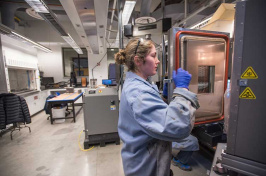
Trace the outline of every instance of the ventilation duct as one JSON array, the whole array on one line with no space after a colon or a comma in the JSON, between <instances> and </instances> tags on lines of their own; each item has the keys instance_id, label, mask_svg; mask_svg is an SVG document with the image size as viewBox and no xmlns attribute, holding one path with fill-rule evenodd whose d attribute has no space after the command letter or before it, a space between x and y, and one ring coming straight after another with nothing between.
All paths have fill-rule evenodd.
<instances>
[{"instance_id":1,"label":"ventilation duct","mask_svg":"<svg viewBox=\"0 0 266 176\"><path fill-rule=\"evenodd\" d=\"M21 8L27 8L29 7L25 4L15 3L6 2L8 3L1 3L0 9L1 13L1 21L2 19L1 23L10 28L13 30L15 30L15 19L14 21L15 13L16 11Z\"/></svg>"},{"instance_id":2,"label":"ventilation duct","mask_svg":"<svg viewBox=\"0 0 266 176\"><path fill-rule=\"evenodd\" d=\"M222 3L220 6L209 21L208 22L207 24L200 28L202 30L217 31L230 33L230 37L233 37L234 28L235 10L235 4L232 4Z\"/></svg>"},{"instance_id":3,"label":"ventilation duct","mask_svg":"<svg viewBox=\"0 0 266 176\"><path fill-rule=\"evenodd\" d=\"M26 0L26 1L44 20L53 27L66 42L79 54L83 54L82 50L80 48L75 42L72 38L64 29L58 21L57 17L55 15L47 6L42 0Z\"/></svg>"},{"instance_id":4,"label":"ventilation duct","mask_svg":"<svg viewBox=\"0 0 266 176\"><path fill-rule=\"evenodd\" d=\"M91 49L94 54L99 54L99 45L97 29L96 23L95 8L94 0L73 0L74 3L84 30L89 42Z\"/></svg>"},{"instance_id":5,"label":"ventilation duct","mask_svg":"<svg viewBox=\"0 0 266 176\"><path fill-rule=\"evenodd\" d=\"M41 20L45 20L32 8L28 8L27 10L26 8L26 13L30 16L37 19Z\"/></svg>"},{"instance_id":6,"label":"ventilation duct","mask_svg":"<svg viewBox=\"0 0 266 176\"><path fill-rule=\"evenodd\" d=\"M68 36L68 35L63 28L59 23L57 19L53 13L51 12L49 13L39 13L40 16L49 24L61 35L59 36Z\"/></svg>"},{"instance_id":7,"label":"ventilation duct","mask_svg":"<svg viewBox=\"0 0 266 176\"><path fill-rule=\"evenodd\" d=\"M139 16L136 20L135 18L135 23L140 24L147 24L151 23L156 22L156 19L150 16L150 9L152 1L153 0L142 0L141 3L140 18Z\"/></svg>"}]
</instances>

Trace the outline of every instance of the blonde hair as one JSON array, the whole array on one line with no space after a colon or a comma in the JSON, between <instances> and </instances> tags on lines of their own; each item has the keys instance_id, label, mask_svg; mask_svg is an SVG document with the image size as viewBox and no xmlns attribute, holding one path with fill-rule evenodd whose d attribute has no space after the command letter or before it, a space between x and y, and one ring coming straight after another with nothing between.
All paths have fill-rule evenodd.
<instances>
[{"instance_id":1,"label":"blonde hair","mask_svg":"<svg viewBox=\"0 0 266 176\"><path fill-rule=\"evenodd\" d=\"M136 56L140 57L138 58L144 62L142 63L145 63L145 59L147 55L151 52L152 46L154 46L154 43L150 40L140 40L140 38L137 38L130 40L125 49L120 50L119 52L115 54L115 60L117 64L124 64L128 67L128 71L136 72L137 69L134 61L134 57ZM137 47L139 41L139 44L138 49ZM137 49L137 51L135 50Z\"/></svg>"}]
</instances>

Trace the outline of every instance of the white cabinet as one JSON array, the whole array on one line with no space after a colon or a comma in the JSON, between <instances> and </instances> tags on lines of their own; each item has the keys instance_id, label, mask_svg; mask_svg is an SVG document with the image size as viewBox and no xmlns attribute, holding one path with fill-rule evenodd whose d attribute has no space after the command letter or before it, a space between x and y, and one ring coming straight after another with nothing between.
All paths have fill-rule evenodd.
<instances>
[{"instance_id":1,"label":"white cabinet","mask_svg":"<svg viewBox=\"0 0 266 176\"><path fill-rule=\"evenodd\" d=\"M46 99L48 95L48 91L46 90L44 91L39 92L38 103L37 104L37 108L39 111L43 109L46 101Z\"/></svg>"},{"instance_id":2,"label":"white cabinet","mask_svg":"<svg viewBox=\"0 0 266 176\"><path fill-rule=\"evenodd\" d=\"M31 115L37 112L35 109L37 108L35 108L36 106L36 101L34 101L34 96L37 96L38 98L38 93L35 94L31 95L30 95L26 97L24 97L27 103L29 109L30 115Z\"/></svg>"},{"instance_id":3,"label":"white cabinet","mask_svg":"<svg viewBox=\"0 0 266 176\"><path fill-rule=\"evenodd\" d=\"M33 115L42 110L43 110L46 99L47 95L48 97L48 92L46 89L45 91L41 91L35 94L25 97L24 97L28 105L29 111L30 111L30 115Z\"/></svg>"}]
</instances>

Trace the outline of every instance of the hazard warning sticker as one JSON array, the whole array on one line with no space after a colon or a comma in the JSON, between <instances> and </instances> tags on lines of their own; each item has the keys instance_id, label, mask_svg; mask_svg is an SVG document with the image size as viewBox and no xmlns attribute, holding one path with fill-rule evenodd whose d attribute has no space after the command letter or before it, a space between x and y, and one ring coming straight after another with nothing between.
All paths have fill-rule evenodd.
<instances>
[{"instance_id":1,"label":"hazard warning sticker","mask_svg":"<svg viewBox=\"0 0 266 176\"><path fill-rule=\"evenodd\" d=\"M246 87L246 89L240 94L239 98L244 99L256 99L256 96L255 95L250 88L251 87Z\"/></svg>"},{"instance_id":2,"label":"hazard warning sticker","mask_svg":"<svg viewBox=\"0 0 266 176\"><path fill-rule=\"evenodd\" d=\"M258 77L258 76L254 70L250 65L241 76L242 79L257 79Z\"/></svg>"}]
</instances>

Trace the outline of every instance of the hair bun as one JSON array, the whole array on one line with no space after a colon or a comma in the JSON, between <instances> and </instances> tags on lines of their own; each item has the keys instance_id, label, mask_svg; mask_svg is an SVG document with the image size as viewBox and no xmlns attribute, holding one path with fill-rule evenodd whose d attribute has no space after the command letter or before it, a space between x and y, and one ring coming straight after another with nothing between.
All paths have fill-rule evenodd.
<instances>
[{"instance_id":1,"label":"hair bun","mask_svg":"<svg viewBox=\"0 0 266 176\"><path fill-rule=\"evenodd\" d=\"M115 61L116 63L122 65L120 64L125 64L126 56L125 50L121 49L118 53L115 54Z\"/></svg>"}]
</instances>

